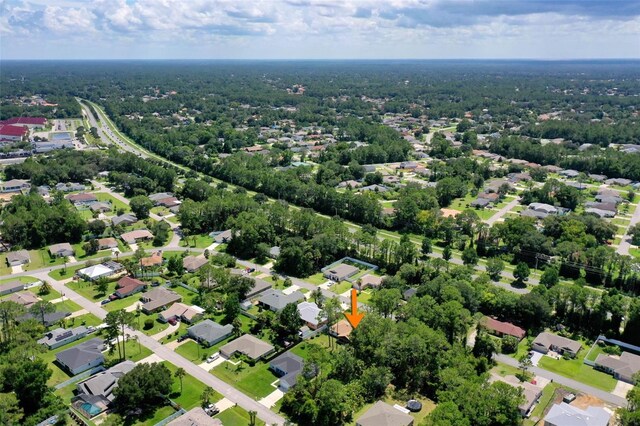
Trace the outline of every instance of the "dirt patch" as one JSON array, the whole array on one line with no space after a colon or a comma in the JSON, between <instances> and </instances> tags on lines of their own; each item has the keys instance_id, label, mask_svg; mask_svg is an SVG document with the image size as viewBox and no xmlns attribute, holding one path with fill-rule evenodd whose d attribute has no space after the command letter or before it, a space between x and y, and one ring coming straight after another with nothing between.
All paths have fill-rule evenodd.
<instances>
[{"instance_id":1,"label":"dirt patch","mask_svg":"<svg viewBox=\"0 0 640 426\"><path fill-rule=\"evenodd\" d=\"M581 394L576 397L576 399L570 404L584 410L586 410L589 406L604 407L605 403L600 399L591 395Z\"/></svg>"}]
</instances>

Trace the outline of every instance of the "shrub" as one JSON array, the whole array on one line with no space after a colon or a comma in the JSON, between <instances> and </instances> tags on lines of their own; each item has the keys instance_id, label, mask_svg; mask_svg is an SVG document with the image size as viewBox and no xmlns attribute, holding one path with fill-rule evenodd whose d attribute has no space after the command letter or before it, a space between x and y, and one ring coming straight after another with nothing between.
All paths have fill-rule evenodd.
<instances>
[{"instance_id":1,"label":"shrub","mask_svg":"<svg viewBox=\"0 0 640 426\"><path fill-rule=\"evenodd\" d=\"M144 328L145 330L149 330L149 329L153 328L154 324L154 320L150 318L144 321Z\"/></svg>"}]
</instances>

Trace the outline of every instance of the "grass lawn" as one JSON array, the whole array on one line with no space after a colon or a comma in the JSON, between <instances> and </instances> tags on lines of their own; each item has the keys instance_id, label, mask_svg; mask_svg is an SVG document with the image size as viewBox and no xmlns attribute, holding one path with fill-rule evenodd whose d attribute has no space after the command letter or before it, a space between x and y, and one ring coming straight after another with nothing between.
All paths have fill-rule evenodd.
<instances>
[{"instance_id":1,"label":"grass lawn","mask_svg":"<svg viewBox=\"0 0 640 426\"><path fill-rule=\"evenodd\" d=\"M18 277L12 278L11 277L0 280L0 284L1 284L13 281L19 281L25 284L29 284L38 281L38 279L34 277L26 276L22 276ZM38 289L38 286L34 288Z\"/></svg>"},{"instance_id":2,"label":"grass lawn","mask_svg":"<svg viewBox=\"0 0 640 426\"><path fill-rule=\"evenodd\" d=\"M544 412L549 404L553 399L556 389L560 386L556 383L549 383L543 390L540 398L538 403L532 412L530 418L541 418ZM534 422L528 419L524 419L524 426L533 426Z\"/></svg>"},{"instance_id":3,"label":"grass lawn","mask_svg":"<svg viewBox=\"0 0 640 426\"><path fill-rule=\"evenodd\" d=\"M66 270L62 268L53 271L48 274L51 278L58 280L62 280L67 279L73 277L78 270L84 268L84 264L72 267L67 267Z\"/></svg>"},{"instance_id":4,"label":"grass lawn","mask_svg":"<svg viewBox=\"0 0 640 426\"><path fill-rule=\"evenodd\" d=\"M162 331L169 327L169 323L163 323L158 320L158 314L156 313L148 315L141 311L139 315L135 320L138 325L139 323L139 330L147 335L153 335ZM148 319L153 320L153 327L145 330L145 321Z\"/></svg>"},{"instance_id":5,"label":"grass lawn","mask_svg":"<svg viewBox=\"0 0 640 426\"><path fill-rule=\"evenodd\" d=\"M163 340L161 340L161 343L167 343L176 340L178 337L187 333L187 329L189 325L183 322L180 322L179 328L168 336L163 338Z\"/></svg>"},{"instance_id":6,"label":"grass lawn","mask_svg":"<svg viewBox=\"0 0 640 426\"><path fill-rule=\"evenodd\" d=\"M75 258L78 260L103 259L104 258L113 258L111 249L101 250L96 253L92 255L87 255L83 247L86 242L80 242L82 243L73 244L72 246L76 254ZM124 244L118 239L118 249L121 253L126 252Z\"/></svg>"},{"instance_id":7,"label":"grass lawn","mask_svg":"<svg viewBox=\"0 0 640 426\"><path fill-rule=\"evenodd\" d=\"M57 311L77 312L83 309L80 305L74 302L67 299L65 299L65 300L55 304L56 310Z\"/></svg>"},{"instance_id":8,"label":"grass lawn","mask_svg":"<svg viewBox=\"0 0 640 426\"><path fill-rule=\"evenodd\" d=\"M189 305L194 305L193 300L197 297L197 293L191 291L180 286L175 286L170 289L182 296L182 302Z\"/></svg>"},{"instance_id":9,"label":"grass lawn","mask_svg":"<svg viewBox=\"0 0 640 426\"><path fill-rule=\"evenodd\" d=\"M640 248L630 248L629 252L630 254L631 255L638 259L640 259Z\"/></svg>"},{"instance_id":10,"label":"grass lawn","mask_svg":"<svg viewBox=\"0 0 640 426\"><path fill-rule=\"evenodd\" d=\"M231 336L228 338L223 340L212 346L207 348L203 347L194 341L190 339L178 347L175 351L177 353L189 360L198 363L205 360L210 355L218 351L220 347L228 343L236 338L235 336Z\"/></svg>"},{"instance_id":11,"label":"grass lawn","mask_svg":"<svg viewBox=\"0 0 640 426\"><path fill-rule=\"evenodd\" d=\"M304 359L307 359L309 351L312 346L319 346L328 350L329 346L329 339L330 337L325 334L321 334L321 335L302 342L297 345L290 351Z\"/></svg>"},{"instance_id":12,"label":"grass lawn","mask_svg":"<svg viewBox=\"0 0 640 426\"><path fill-rule=\"evenodd\" d=\"M352 284L348 281L343 281L338 284L335 284L330 287L330 290L335 293L339 295L347 291L351 288L352 288Z\"/></svg>"},{"instance_id":13,"label":"grass lawn","mask_svg":"<svg viewBox=\"0 0 640 426\"><path fill-rule=\"evenodd\" d=\"M471 193L469 193L463 198L458 198L453 201L451 205L446 208L448 208L460 211L464 211L466 209L470 208L468 205L478 197L476 196L471 195Z\"/></svg>"},{"instance_id":14,"label":"grass lawn","mask_svg":"<svg viewBox=\"0 0 640 426\"><path fill-rule=\"evenodd\" d=\"M569 360L562 359L558 360L553 359L547 356L543 356L539 361L538 366L547 370L578 381L605 391L610 392L615 388L617 381L610 375L596 370L582 363L584 355L575 359Z\"/></svg>"},{"instance_id":15,"label":"grass lawn","mask_svg":"<svg viewBox=\"0 0 640 426\"><path fill-rule=\"evenodd\" d=\"M600 345L594 344L590 349L585 358L586 359L590 361L595 361L595 360L599 354L603 354L606 355L606 353L605 353Z\"/></svg>"},{"instance_id":16,"label":"grass lawn","mask_svg":"<svg viewBox=\"0 0 640 426\"><path fill-rule=\"evenodd\" d=\"M251 368L247 363L242 362L236 366L228 362L225 362L211 370L212 374L251 396L257 398L262 398L268 395L276 389L270 384L278 379L268 368L268 364L260 362Z\"/></svg>"},{"instance_id":17,"label":"grass lawn","mask_svg":"<svg viewBox=\"0 0 640 426\"><path fill-rule=\"evenodd\" d=\"M512 375L515 376L516 374L521 372L521 370L515 367L506 364L498 363L497 366L492 369L492 371L502 377L504 377L508 375Z\"/></svg>"},{"instance_id":18,"label":"grass lawn","mask_svg":"<svg viewBox=\"0 0 640 426\"><path fill-rule=\"evenodd\" d=\"M71 318L66 320L67 327L71 327L70 328L81 325L90 326L98 326L104 322L96 316L90 313L86 314Z\"/></svg>"},{"instance_id":19,"label":"grass lawn","mask_svg":"<svg viewBox=\"0 0 640 426\"><path fill-rule=\"evenodd\" d=\"M530 341L525 337L524 339L520 341L518 345L517 350L514 354L510 354L508 355L518 360L524 355L529 352L530 348Z\"/></svg>"},{"instance_id":20,"label":"grass lawn","mask_svg":"<svg viewBox=\"0 0 640 426\"><path fill-rule=\"evenodd\" d=\"M326 282L327 278L323 276L322 272L320 272L303 279L306 281L315 285L320 285Z\"/></svg>"},{"instance_id":21,"label":"grass lawn","mask_svg":"<svg viewBox=\"0 0 640 426\"><path fill-rule=\"evenodd\" d=\"M130 306L134 304L139 302L139 294L134 294L134 295L127 297L123 299L117 299L103 306L104 309L108 311L116 311L121 309L125 309Z\"/></svg>"},{"instance_id":22,"label":"grass lawn","mask_svg":"<svg viewBox=\"0 0 640 426\"><path fill-rule=\"evenodd\" d=\"M114 292L116 288L116 282L109 282L107 292L103 294L98 291L96 285L90 282L86 281L74 281L66 284L66 286L75 291L87 299L94 301L98 301L103 299Z\"/></svg>"},{"instance_id":23,"label":"grass lawn","mask_svg":"<svg viewBox=\"0 0 640 426\"><path fill-rule=\"evenodd\" d=\"M56 257L51 257L47 249L44 248L39 250L29 250L30 259L30 263L23 265L23 270L26 271L35 270L52 266L64 264L64 258ZM4 260L2 264L6 264Z\"/></svg>"},{"instance_id":24,"label":"grass lawn","mask_svg":"<svg viewBox=\"0 0 640 426\"><path fill-rule=\"evenodd\" d=\"M251 420L247 411L238 406L234 406L213 417L221 420L222 424L226 426L247 426ZM266 424L264 422L257 418L255 424L257 426L263 426Z\"/></svg>"},{"instance_id":25,"label":"grass lawn","mask_svg":"<svg viewBox=\"0 0 640 426\"><path fill-rule=\"evenodd\" d=\"M361 291L358 296L358 300L359 302L367 304L370 300L373 294L374 290L370 289L366 289L366 290Z\"/></svg>"},{"instance_id":26,"label":"grass lawn","mask_svg":"<svg viewBox=\"0 0 640 426\"><path fill-rule=\"evenodd\" d=\"M182 393L180 390L180 380L174 377L172 392L170 395L171 400L178 404L187 411L201 404L200 398L206 386L188 373L182 380ZM171 371L172 375L176 373L177 367L166 361L162 363ZM211 402L216 402L222 399L222 395L214 391Z\"/></svg>"},{"instance_id":27,"label":"grass lawn","mask_svg":"<svg viewBox=\"0 0 640 426\"><path fill-rule=\"evenodd\" d=\"M194 237L188 237L188 245L185 239L180 240L180 247L188 247L195 248L204 249L210 246L215 241L207 234L201 234Z\"/></svg>"},{"instance_id":28,"label":"grass lawn","mask_svg":"<svg viewBox=\"0 0 640 426\"><path fill-rule=\"evenodd\" d=\"M135 362L139 361L151 355L153 353L149 349L144 346L133 340L127 340L125 344L126 359L131 360ZM119 361L118 348L117 350L117 346L112 354L105 353L105 364L112 364Z\"/></svg>"},{"instance_id":29,"label":"grass lawn","mask_svg":"<svg viewBox=\"0 0 640 426\"><path fill-rule=\"evenodd\" d=\"M28 288L28 292L29 291L36 295L41 299L46 301L50 301L61 297L61 294L52 288L48 294L44 295L39 293L40 290L40 286L36 286Z\"/></svg>"},{"instance_id":30,"label":"grass lawn","mask_svg":"<svg viewBox=\"0 0 640 426\"><path fill-rule=\"evenodd\" d=\"M117 210L122 209L126 212L129 212L130 210L128 205L120 200L117 199L110 194L106 193L94 193L98 201L105 202L110 202L113 207Z\"/></svg>"}]
</instances>

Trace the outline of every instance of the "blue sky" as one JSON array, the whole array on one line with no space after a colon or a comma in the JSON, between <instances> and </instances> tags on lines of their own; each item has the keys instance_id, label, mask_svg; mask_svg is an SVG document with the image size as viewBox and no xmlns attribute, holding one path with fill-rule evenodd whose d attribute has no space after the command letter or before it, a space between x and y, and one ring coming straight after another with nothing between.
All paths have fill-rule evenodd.
<instances>
[{"instance_id":1,"label":"blue sky","mask_svg":"<svg viewBox=\"0 0 640 426\"><path fill-rule=\"evenodd\" d=\"M297 59L498 58L568 59L577 58L640 58L640 0L316 0L0 0L0 59Z\"/></svg>"}]
</instances>

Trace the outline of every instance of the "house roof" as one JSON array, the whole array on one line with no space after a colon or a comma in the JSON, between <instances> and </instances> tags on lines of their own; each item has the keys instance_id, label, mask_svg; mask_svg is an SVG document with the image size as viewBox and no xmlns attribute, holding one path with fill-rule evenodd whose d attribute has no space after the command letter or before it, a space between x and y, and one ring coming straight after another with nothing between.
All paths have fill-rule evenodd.
<instances>
[{"instance_id":1,"label":"house roof","mask_svg":"<svg viewBox=\"0 0 640 426\"><path fill-rule=\"evenodd\" d=\"M13 117L2 121L1 120L0 124L13 125L34 125L45 126L47 119L43 117Z\"/></svg>"},{"instance_id":2,"label":"house roof","mask_svg":"<svg viewBox=\"0 0 640 426\"><path fill-rule=\"evenodd\" d=\"M321 317L319 321L319 317L321 314L321 309L313 302L307 302L305 301L298 304L297 306L301 319L307 323L312 324L316 326L320 323L326 321L326 317Z\"/></svg>"},{"instance_id":3,"label":"house roof","mask_svg":"<svg viewBox=\"0 0 640 426\"><path fill-rule=\"evenodd\" d=\"M260 303L268 306L278 311L282 310L287 305L291 303L296 303L300 301L305 299L304 294L298 291L295 291L289 294L285 294L280 290L274 289L270 289L265 292L259 299Z\"/></svg>"},{"instance_id":4,"label":"house roof","mask_svg":"<svg viewBox=\"0 0 640 426\"><path fill-rule=\"evenodd\" d=\"M118 225L122 223L134 223L138 221L137 217L132 214L126 213L119 216L116 216L111 219L113 225Z\"/></svg>"},{"instance_id":5,"label":"house roof","mask_svg":"<svg viewBox=\"0 0 640 426\"><path fill-rule=\"evenodd\" d=\"M575 353L581 349L581 343L561 336L546 332L541 332L536 338L533 342L533 344L537 344L545 347L549 349L552 345L561 348L566 348L570 350Z\"/></svg>"},{"instance_id":6,"label":"house roof","mask_svg":"<svg viewBox=\"0 0 640 426\"><path fill-rule=\"evenodd\" d=\"M236 352L239 352L247 356L252 359L257 359L269 353L274 350L274 347L270 344L259 339L249 334L245 334L221 347L220 351L228 354L232 354Z\"/></svg>"},{"instance_id":7,"label":"house roof","mask_svg":"<svg viewBox=\"0 0 640 426\"><path fill-rule=\"evenodd\" d=\"M508 322L502 322L490 317L484 317L482 320L482 325L488 329L504 334L516 337L522 339L526 334L525 330L515 325Z\"/></svg>"},{"instance_id":8,"label":"house roof","mask_svg":"<svg viewBox=\"0 0 640 426\"><path fill-rule=\"evenodd\" d=\"M26 307L28 307L34 304L39 301L38 297L32 293L27 291L28 292L24 292L14 293L9 296L3 300L12 301ZM22 287L20 288L24 288L24 284L20 283Z\"/></svg>"},{"instance_id":9,"label":"house roof","mask_svg":"<svg viewBox=\"0 0 640 426\"><path fill-rule=\"evenodd\" d=\"M280 382L285 383L290 387L294 386L297 382L297 378L300 373L302 373L304 365L304 360L299 356L289 351L287 351L270 362L270 366L272 369L276 369L284 373L284 375L280 377Z\"/></svg>"},{"instance_id":10,"label":"house roof","mask_svg":"<svg viewBox=\"0 0 640 426\"><path fill-rule=\"evenodd\" d=\"M246 298L248 299L255 296L268 289L272 287L272 284L264 280L257 278L255 278L253 287L251 288L247 294Z\"/></svg>"},{"instance_id":11,"label":"house roof","mask_svg":"<svg viewBox=\"0 0 640 426\"><path fill-rule=\"evenodd\" d=\"M195 271L203 266L208 263L208 259L203 256L193 256L189 255L191 256L186 256L183 260L183 266L185 270L191 271Z\"/></svg>"},{"instance_id":12,"label":"house roof","mask_svg":"<svg viewBox=\"0 0 640 426\"><path fill-rule=\"evenodd\" d=\"M134 368L136 364L130 360L126 360L106 370L82 382L77 385L78 392L87 395L99 396L108 401L112 401L114 398L112 394L113 390L117 387L117 381L123 376Z\"/></svg>"},{"instance_id":13,"label":"house roof","mask_svg":"<svg viewBox=\"0 0 640 426\"><path fill-rule=\"evenodd\" d=\"M198 315L204 314L205 310L198 306L190 306L179 302L175 303L164 311L159 314L162 318L167 319L167 320L174 317L183 317L189 321L190 321Z\"/></svg>"},{"instance_id":14,"label":"house roof","mask_svg":"<svg viewBox=\"0 0 640 426\"><path fill-rule=\"evenodd\" d=\"M163 253L160 249L159 251L152 253L151 256L145 257L140 260L141 265L146 267L153 266L157 266L162 264L163 260Z\"/></svg>"},{"instance_id":15,"label":"house roof","mask_svg":"<svg viewBox=\"0 0 640 426\"><path fill-rule=\"evenodd\" d=\"M20 137L24 136L28 134L28 129L20 126L11 125L7 124L0 124L0 136L11 136L16 137L16 136Z\"/></svg>"},{"instance_id":16,"label":"house roof","mask_svg":"<svg viewBox=\"0 0 640 426\"><path fill-rule=\"evenodd\" d=\"M90 193L80 193L78 194L73 194L69 195L66 197L70 202L75 203L82 202L97 201L97 199L95 195Z\"/></svg>"},{"instance_id":17,"label":"house roof","mask_svg":"<svg viewBox=\"0 0 640 426\"><path fill-rule=\"evenodd\" d=\"M414 419L413 417L405 413L382 401L378 401L358 419L356 420L356 424L360 426L407 426L412 424Z\"/></svg>"},{"instance_id":18,"label":"house roof","mask_svg":"<svg viewBox=\"0 0 640 426\"><path fill-rule=\"evenodd\" d=\"M97 240L100 248L101 247L114 248L118 246L117 240L115 238L109 237L107 238L102 238Z\"/></svg>"},{"instance_id":19,"label":"house roof","mask_svg":"<svg viewBox=\"0 0 640 426\"><path fill-rule=\"evenodd\" d=\"M81 326L71 329L67 329L59 328L52 330L45 334L44 337L38 340L38 344L44 344L48 346L51 346L62 340L65 340L71 337L86 334L88 330L85 326Z\"/></svg>"},{"instance_id":20,"label":"house roof","mask_svg":"<svg viewBox=\"0 0 640 426\"><path fill-rule=\"evenodd\" d=\"M623 352L618 359L604 354L599 354L595 361L595 364L609 368L615 372L622 376L631 377L640 370L640 356L627 352Z\"/></svg>"},{"instance_id":21,"label":"house roof","mask_svg":"<svg viewBox=\"0 0 640 426\"><path fill-rule=\"evenodd\" d=\"M177 293L162 287L157 287L152 290L144 294L142 298L146 303L144 304L142 308L148 311L152 311L156 309L172 303L181 301L181 296Z\"/></svg>"},{"instance_id":22,"label":"house roof","mask_svg":"<svg viewBox=\"0 0 640 426\"><path fill-rule=\"evenodd\" d=\"M49 247L49 251L52 253L69 252L73 252L73 249L70 243L59 243L58 244L54 244L50 246Z\"/></svg>"},{"instance_id":23,"label":"house roof","mask_svg":"<svg viewBox=\"0 0 640 426\"><path fill-rule=\"evenodd\" d=\"M149 230L143 229L139 229L121 234L121 238L126 242L131 243L135 243L136 240L141 239L153 238L153 234Z\"/></svg>"},{"instance_id":24,"label":"house roof","mask_svg":"<svg viewBox=\"0 0 640 426\"><path fill-rule=\"evenodd\" d=\"M346 319L342 319L335 324L331 326L331 332L338 337L344 338L348 338L353 330L353 328L349 322Z\"/></svg>"},{"instance_id":25,"label":"house roof","mask_svg":"<svg viewBox=\"0 0 640 426\"><path fill-rule=\"evenodd\" d=\"M221 325L209 319L208 319L188 328L188 333L196 337L201 340L208 342L218 341L232 334L233 332L233 327L231 324ZM179 304L186 308L189 308L184 305ZM171 309L178 304L173 305Z\"/></svg>"},{"instance_id":26,"label":"house roof","mask_svg":"<svg viewBox=\"0 0 640 426\"><path fill-rule=\"evenodd\" d=\"M206 412L200 407L196 407L182 415L166 424L166 426L223 426L223 423L218 419L213 418L206 414Z\"/></svg>"},{"instance_id":27,"label":"house roof","mask_svg":"<svg viewBox=\"0 0 640 426\"><path fill-rule=\"evenodd\" d=\"M144 287L145 283L135 278L130 277L126 276L117 281L117 289L116 293L123 295L127 295L135 291L140 287Z\"/></svg>"},{"instance_id":28,"label":"house roof","mask_svg":"<svg viewBox=\"0 0 640 426\"><path fill-rule=\"evenodd\" d=\"M358 268L348 264L342 263L334 267L326 270L325 269L325 274L330 273L328 274L334 275L340 277L348 277L360 271Z\"/></svg>"},{"instance_id":29,"label":"house roof","mask_svg":"<svg viewBox=\"0 0 640 426\"><path fill-rule=\"evenodd\" d=\"M575 407L565 403L554 404L544 419L545 425L554 426L607 426L611 416L607 411L599 407L589 407L585 410Z\"/></svg>"},{"instance_id":30,"label":"house roof","mask_svg":"<svg viewBox=\"0 0 640 426\"><path fill-rule=\"evenodd\" d=\"M70 315L70 312L64 311L56 311L51 313L46 313L44 316L44 324L42 325L48 326L57 323L63 319ZM31 313L26 314L17 318L18 322L22 322L30 319L34 319L39 322L42 322L43 318L39 315L35 316Z\"/></svg>"},{"instance_id":31,"label":"house roof","mask_svg":"<svg viewBox=\"0 0 640 426\"><path fill-rule=\"evenodd\" d=\"M18 291L24 289L24 283L21 282L17 280L15 280L2 284L0 284L0 292L15 291L13 292ZM31 294L33 293L28 293Z\"/></svg>"},{"instance_id":32,"label":"house roof","mask_svg":"<svg viewBox=\"0 0 640 426\"><path fill-rule=\"evenodd\" d=\"M110 268L102 264L98 264L89 267L78 270L77 272L79 275L83 275L89 277L90 279L97 278L109 275L111 275L114 271Z\"/></svg>"},{"instance_id":33,"label":"house roof","mask_svg":"<svg viewBox=\"0 0 640 426\"><path fill-rule=\"evenodd\" d=\"M98 358L103 358L102 352L101 352L104 346L104 340L97 338L93 338L56 354L56 359L71 370L73 370L92 362Z\"/></svg>"}]
</instances>

